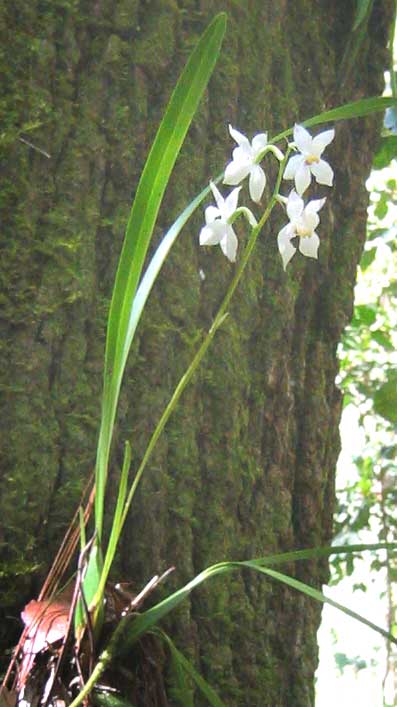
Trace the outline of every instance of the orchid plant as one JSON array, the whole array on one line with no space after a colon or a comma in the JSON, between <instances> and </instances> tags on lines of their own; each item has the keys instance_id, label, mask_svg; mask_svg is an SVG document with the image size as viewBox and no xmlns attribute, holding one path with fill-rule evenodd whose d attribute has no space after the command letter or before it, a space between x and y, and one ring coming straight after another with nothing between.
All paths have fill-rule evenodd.
<instances>
[{"instance_id":1,"label":"orchid plant","mask_svg":"<svg viewBox=\"0 0 397 707\"><path fill-rule=\"evenodd\" d=\"M142 271L163 196L179 151L216 63L226 27L226 15L222 13L212 21L194 50L172 95L140 179L128 223L112 296L107 329L101 423L99 433L95 474L95 533L86 543L84 519L81 523L81 546L77 589L80 597L74 611L74 627L77 646L88 627L92 641L100 635L103 619L106 584L124 524L138 485L157 442L180 397L200 364L218 330L227 318L229 304L266 223L276 205L285 209L289 220L273 240L281 256L280 266L286 269L297 250L305 257L317 259L320 241L316 231L319 224L319 212L325 203L325 197L309 199L305 204L303 197L313 177L317 183L330 187L333 183L333 170L321 155L334 138L334 129L328 129L312 137L306 128L329 122L364 116L397 104L397 99L379 98L364 99L320 114L268 140L267 132L258 132L250 142L244 134L229 125L230 135L237 144L224 171L189 204L166 233L142 276ZM216 202L205 209L205 224L198 235L201 246L218 245L229 261L236 264L231 282L212 324L160 417L129 489L128 482L131 459L130 444L126 444L118 494L109 540L104 545L103 526L110 452L121 384L127 359L137 326L150 292L171 248L187 221L211 192ZM362 552L367 546L348 546L304 550L242 562L224 562L205 570L185 586L148 610L136 615L136 602L127 609L107 646L92 669L70 707L75 707L84 701L111 660L127 649L149 630L153 631L158 621L188 596L191 591L209 578L245 567L277 580L321 602L328 602L395 642L395 638L363 617L334 602L321 592L270 567L276 564L346 553ZM278 172L273 189L261 213L253 213L253 208L259 212L267 182L262 163L270 155L278 162ZM179 661L213 705L223 705L222 701L196 672L184 657ZM240 256L234 223L242 215L251 229L245 247ZM249 181L249 193L254 207L238 206L242 183L247 177ZM283 180L294 180L295 188L286 196L280 192ZM223 184L235 187L224 197L216 185L223 179ZM376 549L395 549L389 543L377 544ZM167 642L175 656L178 652L168 637ZM288 138L293 132L293 141L289 143Z\"/></svg>"},{"instance_id":2,"label":"orchid plant","mask_svg":"<svg viewBox=\"0 0 397 707\"><path fill-rule=\"evenodd\" d=\"M119 498L109 546L99 586L104 591L104 579L108 574L120 534L136 490L155 446L180 397L200 364L218 330L228 316L228 306L254 250L256 242L276 205L285 209L289 222L281 228L275 239L284 271L297 250L305 257L317 259L320 240L316 230L320 221L318 213L326 202L326 197L309 199L306 204L302 196L310 185L312 176L319 185L332 186L334 175L332 168L321 156L334 137L334 129L325 130L312 137L304 125L296 124L293 129L280 133L270 142L266 133L257 133L250 142L244 134L229 125L229 132L237 145L223 173L199 194L186 208L164 237L153 257L130 304L129 325L133 335L149 293L170 249L186 222L210 192L216 203L205 208L205 223L199 234L200 246L219 246L230 263L236 263L236 271L212 324L190 364L179 382L154 431L127 496L127 479L131 453L127 444L120 486ZM224 562L207 569L182 588L132 620L128 612L116 629L108 646L100 656L89 678L71 707L78 707L93 688L109 663L139 640L146 632L151 631L165 640L179 669L190 676L212 705L222 706L224 703L173 644L170 638L156 627L161 618L171 611L199 585L212 577L247 567L279 581L321 602L330 604L396 643L396 639L366 618L335 602L319 591L289 576L271 569L272 564L370 550L394 550L395 546L389 543L381 543L376 545L315 548L242 562ZM367 115L385 108L393 99L373 98L352 103L318 115L306 122L307 126ZM266 175L261 163L271 154L278 162L278 173L273 190L261 215L252 212L260 206L267 183ZM238 240L233 224L242 215L250 228L249 237L242 255L238 256ZM255 207L238 206L243 181L248 178L249 195ZM282 180L295 180L295 188L286 196L281 193ZM215 184L222 180L225 185L235 186L225 197ZM285 141L293 132L293 139L283 150L276 144Z\"/></svg>"}]
</instances>

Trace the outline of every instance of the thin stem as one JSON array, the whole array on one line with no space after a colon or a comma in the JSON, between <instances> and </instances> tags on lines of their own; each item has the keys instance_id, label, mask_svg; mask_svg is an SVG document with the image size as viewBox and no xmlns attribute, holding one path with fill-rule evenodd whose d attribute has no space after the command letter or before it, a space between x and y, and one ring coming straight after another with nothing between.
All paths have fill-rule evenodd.
<instances>
[{"instance_id":1,"label":"thin stem","mask_svg":"<svg viewBox=\"0 0 397 707\"><path fill-rule=\"evenodd\" d=\"M269 218L276 203L282 177L290 151L288 148L280 165L275 187L267 207L258 224L251 232L250 237L244 252L242 259L216 315L212 325L191 363L178 383L173 394L162 415L152 435L131 487L125 506L120 526L124 524L129 508L148 461L161 434L182 393L188 384L197 369L216 333L227 317L227 310L231 299L239 283L256 243L259 234Z\"/></svg>"},{"instance_id":2,"label":"thin stem","mask_svg":"<svg viewBox=\"0 0 397 707\"><path fill-rule=\"evenodd\" d=\"M113 656L112 652L108 650L103 651L100 658L96 664L93 671L82 689L77 696L71 703L68 707L77 707L82 703L92 690L102 674L110 662Z\"/></svg>"}]
</instances>

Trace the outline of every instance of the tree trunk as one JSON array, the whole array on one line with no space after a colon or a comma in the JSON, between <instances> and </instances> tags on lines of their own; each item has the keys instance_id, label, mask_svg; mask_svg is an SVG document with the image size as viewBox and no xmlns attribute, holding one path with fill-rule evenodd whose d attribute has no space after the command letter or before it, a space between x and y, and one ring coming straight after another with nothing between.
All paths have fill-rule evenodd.
<instances>
[{"instance_id":1,"label":"tree trunk","mask_svg":"<svg viewBox=\"0 0 397 707\"><path fill-rule=\"evenodd\" d=\"M3 166L2 299L0 364L3 382L0 501L3 615L0 642L8 643L16 622L8 619L37 589L76 506L83 485L94 464L99 415L106 314L131 199L146 156L168 98L190 50L214 13L228 10L228 30L218 66L180 156L162 210L155 240L208 180L223 169L232 148L227 123L250 135L267 129L271 135L325 109L382 91L390 2L375 3L368 29L350 75L340 75L341 59L351 33L356 2L249 0L245 2L174 0L54 0L50 2L16 0L0 9L3 53ZM335 169L335 188L316 191L328 197L322 215L319 263L296 255L284 274L274 238L284 221L280 210L260 238L256 252L232 303L229 321L221 328L202 366L162 436L131 511L115 573L118 579L132 578L138 587L172 564L177 568L165 590L179 586L209 564L226 559L246 559L280 551L325 544L331 540L341 395L334 382L338 369L336 347L351 313L355 274L365 235L367 194L365 189L381 118L337 124L336 139L327 153ZM304 707L313 704L313 676L317 661L316 633L322 608L296 593L258 576L243 573L202 586L173 618L168 627L178 646L190 656L229 706ZM122 390L112 474L117 477L124 439L131 439L135 469L162 410L195 351L200 334L208 328L235 269L218 250L198 247L202 212L184 230L157 283L138 334ZM311 562L288 569L317 588L328 579L327 564ZM51 154L49 158L20 139Z\"/></svg>"}]
</instances>

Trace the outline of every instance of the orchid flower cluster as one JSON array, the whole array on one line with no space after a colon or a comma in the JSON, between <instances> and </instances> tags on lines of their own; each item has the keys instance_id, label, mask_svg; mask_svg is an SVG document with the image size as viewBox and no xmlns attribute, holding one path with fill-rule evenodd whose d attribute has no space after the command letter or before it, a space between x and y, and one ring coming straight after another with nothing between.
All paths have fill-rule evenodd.
<instances>
[{"instance_id":1,"label":"orchid flower cluster","mask_svg":"<svg viewBox=\"0 0 397 707\"><path fill-rule=\"evenodd\" d=\"M325 203L326 198L309 200L306 205L302 196L310 185L312 177L321 185L332 186L334 174L332 168L322 157L322 153L334 138L335 133L334 129L323 131L314 137L302 126L296 124L293 131L293 142L289 144L288 151L293 150L298 153L289 158L282 176L286 180L294 180L295 186L287 197L280 195L276 196L277 200L285 206L289 221L278 233L277 240L284 270L299 247L301 255L317 259L320 241L316 229L320 221L318 213ZM279 148L268 142L267 133L256 134L251 143L247 137L229 125L229 133L237 144L232 154L232 161L226 166L223 183L235 187L225 199L221 194L213 182L209 183L217 206L208 206L205 211L205 225L201 230L199 238L200 245L219 245L227 258L232 262L236 260L238 241L233 226L234 220L240 215L244 215L252 226L257 226L257 221L251 211L245 207L238 208L238 200L241 186L236 186L249 176L249 192L251 200L256 203L260 202L267 182L266 175L260 163L268 152L272 153L280 163L287 158ZM292 242L298 237L297 246Z\"/></svg>"}]
</instances>

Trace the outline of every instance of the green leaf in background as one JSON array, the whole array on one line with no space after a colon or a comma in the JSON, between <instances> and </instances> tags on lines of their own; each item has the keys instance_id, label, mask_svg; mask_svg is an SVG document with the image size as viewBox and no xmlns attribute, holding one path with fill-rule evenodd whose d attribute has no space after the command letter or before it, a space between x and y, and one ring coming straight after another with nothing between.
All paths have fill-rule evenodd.
<instances>
[{"instance_id":1,"label":"green leaf in background","mask_svg":"<svg viewBox=\"0 0 397 707\"><path fill-rule=\"evenodd\" d=\"M375 156L373 163L373 169L379 170L389 166L392 160L397 158L397 136L391 136L382 138L379 148Z\"/></svg>"},{"instance_id":2,"label":"green leaf in background","mask_svg":"<svg viewBox=\"0 0 397 707\"><path fill-rule=\"evenodd\" d=\"M386 382L382 384L375 393L373 398L374 408L375 412L383 417L391 423L397 423L397 369L390 369L388 373Z\"/></svg>"},{"instance_id":3,"label":"green leaf in background","mask_svg":"<svg viewBox=\"0 0 397 707\"><path fill-rule=\"evenodd\" d=\"M382 191L379 199L374 210L374 214L376 218L380 221L384 219L388 212L389 202L389 196L386 191Z\"/></svg>"},{"instance_id":4,"label":"green leaf in background","mask_svg":"<svg viewBox=\"0 0 397 707\"><path fill-rule=\"evenodd\" d=\"M360 267L362 271L364 271L374 262L377 252L377 248L371 248L369 249L364 251L364 252L360 260Z\"/></svg>"},{"instance_id":5,"label":"green leaf in background","mask_svg":"<svg viewBox=\"0 0 397 707\"><path fill-rule=\"evenodd\" d=\"M391 340L389 335L384 331L380 329L376 329L378 330L371 331L371 336L374 341L380 346L386 350L391 352L394 351L394 346Z\"/></svg>"},{"instance_id":6,"label":"green leaf in background","mask_svg":"<svg viewBox=\"0 0 397 707\"><path fill-rule=\"evenodd\" d=\"M354 315L351 324L352 327L356 327L364 325L367 327L372 325L376 320L377 314L377 310L376 306L367 304L363 305L357 305L354 310Z\"/></svg>"}]
</instances>

